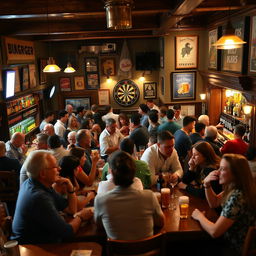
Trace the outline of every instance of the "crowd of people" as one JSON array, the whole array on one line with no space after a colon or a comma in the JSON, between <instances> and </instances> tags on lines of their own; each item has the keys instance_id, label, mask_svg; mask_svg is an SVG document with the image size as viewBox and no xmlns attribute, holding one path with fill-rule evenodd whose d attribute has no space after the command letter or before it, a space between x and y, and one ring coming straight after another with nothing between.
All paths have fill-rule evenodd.
<instances>
[{"instance_id":1,"label":"crowd of people","mask_svg":"<svg viewBox=\"0 0 256 256\"><path fill-rule=\"evenodd\" d=\"M106 114L101 116L97 105L93 105L90 110L85 110L82 106L77 108L75 114L71 105L67 105L65 110L60 111L57 121L53 124L54 112L46 113L45 118L40 125L40 132L36 136L34 149L27 152L24 134L16 132L7 143L0 142L0 170L14 170L19 178L20 188L13 221L13 239L18 240L20 244L50 243L59 242L74 235L83 221L94 217L95 223L105 229L108 237L115 239L130 240L141 239L152 235L155 226L162 227L164 223L164 216L156 197L150 189L155 186L159 173L169 173L169 180L178 183L178 188L207 201L211 207L220 209L220 216L215 224L211 222L196 208L192 215L212 237L218 237L223 235L229 243L232 252L239 254L249 225L255 225L256 218L255 183L256 150L243 141L245 126L236 125L234 132L235 138L222 145L218 142L218 127L209 124L209 116L203 115L198 118L181 115L181 107L178 103L171 108L156 106L151 99L144 104L140 104L137 112L128 117L125 113L114 114L111 106L106 106ZM101 179L97 194L89 189L97 178ZM59 210L73 217L66 221L61 217ZM94 212L89 206L94 198Z\"/></svg>"}]
</instances>

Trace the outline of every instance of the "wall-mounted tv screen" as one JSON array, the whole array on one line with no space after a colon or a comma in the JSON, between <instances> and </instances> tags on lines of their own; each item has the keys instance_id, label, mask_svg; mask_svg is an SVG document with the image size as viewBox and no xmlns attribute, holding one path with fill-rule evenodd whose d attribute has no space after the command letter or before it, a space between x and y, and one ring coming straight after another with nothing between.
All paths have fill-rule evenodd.
<instances>
[{"instance_id":1,"label":"wall-mounted tv screen","mask_svg":"<svg viewBox=\"0 0 256 256\"><path fill-rule=\"evenodd\" d=\"M81 98L71 98L65 99L65 105L69 104L73 106L73 107L76 112L77 107L82 106L87 110L90 110L90 98L88 97L85 97Z\"/></svg>"},{"instance_id":2,"label":"wall-mounted tv screen","mask_svg":"<svg viewBox=\"0 0 256 256\"><path fill-rule=\"evenodd\" d=\"M15 71L13 70L7 70L5 71L4 82L4 98L6 98L6 99L14 96L15 90Z\"/></svg>"},{"instance_id":3,"label":"wall-mounted tv screen","mask_svg":"<svg viewBox=\"0 0 256 256\"><path fill-rule=\"evenodd\" d=\"M136 53L136 70L142 70L146 71L146 70L150 71L151 70L155 70L159 68L159 54L156 52L138 52L140 53Z\"/></svg>"}]
</instances>

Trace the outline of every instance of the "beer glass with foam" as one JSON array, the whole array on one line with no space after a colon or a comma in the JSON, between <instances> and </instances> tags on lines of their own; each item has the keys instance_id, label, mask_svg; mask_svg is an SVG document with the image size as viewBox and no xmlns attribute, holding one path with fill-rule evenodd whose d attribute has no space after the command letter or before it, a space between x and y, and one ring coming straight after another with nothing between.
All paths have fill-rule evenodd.
<instances>
[{"instance_id":1,"label":"beer glass with foam","mask_svg":"<svg viewBox=\"0 0 256 256\"><path fill-rule=\"evenodd\" d=\"M161 191L161 196L162 208L169 208L170 206L170 189L168 188L162 188Z\"/></svg>"},{"instance_id":2,"label":"beer glass with foam","mask_svg":"<svg viewBox=\"0 0 256 256\"><path fill-rule=\"evenodd\" d=\"M185 196L180 196L179 199L180 216L181 219L186 219L188 218L189 208L189 197Z\"/></svg>"}]
</instances>

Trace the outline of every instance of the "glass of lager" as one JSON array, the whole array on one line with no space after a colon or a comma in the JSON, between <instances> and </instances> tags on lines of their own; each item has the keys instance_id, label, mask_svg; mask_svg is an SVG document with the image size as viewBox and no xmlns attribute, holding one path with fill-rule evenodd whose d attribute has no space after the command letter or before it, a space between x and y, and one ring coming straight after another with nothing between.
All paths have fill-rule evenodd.
<instances>
[{"instance_id":1,"label":"glass of lager","mask_svg":"<svg viewBox=\"0 0 256 256\"><path fill-rule=\"evenodd\" d=\"M189 208L189 197L185 196L180 196L179 199L180 216L181 219L186 219L188 218Z\"/></svg>"},{"instance_id":2,"label":"glass of lager","mask_svg":"<svg viewBox=\"0 0 256 256\"><path fill-rule=\"evenodd\" d=\"M162 208L169 208L170 206L170 189L168 188L162 188L161 191L161 196Z\"/></svg>"}]
</instances>

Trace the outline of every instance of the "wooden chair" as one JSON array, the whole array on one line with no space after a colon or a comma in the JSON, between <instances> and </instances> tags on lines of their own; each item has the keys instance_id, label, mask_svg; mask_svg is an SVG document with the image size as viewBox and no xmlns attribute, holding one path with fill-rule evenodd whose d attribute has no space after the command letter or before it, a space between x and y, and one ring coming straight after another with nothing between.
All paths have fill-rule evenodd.
<instances>
[{"instance_id":1,"label":"wooden chair","mask_svg":"<svg viewBox=\"0 0 256 256\"><path fill-rule=\"evenodd\" d=\"M243 248L242 256L249 256L256 255L256 245L255 247L256 241L256 226L252 226L250 227L249 227L245 240Z\"/></svg>"},{"instance_id":2,"label":"wooden chair","mask_svg":"<svg viewBox=\"0 0 256 256\"><path fill-rule=\"evenodd\" d=\"M152 236L144 239L138 240L116 240L108 238L107 243L107 248L108 256L121 256L125 255L134 256L157 256L164 255L165 246L164 245L164 235L163 233L159 233L157 234Z\"/></svg>"},{"instance_id":3,"label":"wooden chair","mask_svg":"<svg viewBox=\"0 0 256 256\"><path fill-rule=\"evenodd\" d=\"M15 202L17 199L19 186L18 188L18 179L17 174L13 171L0 171L0 200L4 202Z\"/></svg>"}]
</instances>

